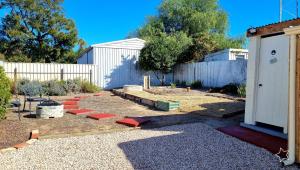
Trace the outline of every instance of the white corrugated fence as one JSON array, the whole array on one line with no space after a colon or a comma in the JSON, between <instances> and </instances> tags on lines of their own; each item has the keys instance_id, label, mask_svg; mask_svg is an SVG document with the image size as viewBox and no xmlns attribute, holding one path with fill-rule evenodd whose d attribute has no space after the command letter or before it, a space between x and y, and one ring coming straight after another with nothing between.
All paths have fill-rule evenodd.
<instances>
[{"instance_id":1,"label":"white corrugated fence","mask_svg":"<svg viewBox=\"0 0 300 170\"><path fill-rule=\"evenodd\" d=\"M99 71L98 66L94 65L87 64L83 65L75 64L68 64L46 63L22 63L4 62L3 65L4 68L6 73L9 78L14 79L16 75L17 79L25 79L42 81L55 80L62 80L75 79L77 78L82 80L86 80L97 85L99 85Z\"/></svg>"},{"instance_id":2,"label":"white corrugated fence","mask_svg":"<svg viewBox=\"0 0 300 170\"><path fill-rule=\"evenodd\" d=\"M176 67L174 71L174 77L175 81L180 81L180 82L184 81L190 83L197 81L201 81L205 87L222 87L231 83L238 84L245 84L246 80L247 60L237 60L233 61L223 61L203 62L186 64L182 64Z\"/></svg>"}]
</instances>

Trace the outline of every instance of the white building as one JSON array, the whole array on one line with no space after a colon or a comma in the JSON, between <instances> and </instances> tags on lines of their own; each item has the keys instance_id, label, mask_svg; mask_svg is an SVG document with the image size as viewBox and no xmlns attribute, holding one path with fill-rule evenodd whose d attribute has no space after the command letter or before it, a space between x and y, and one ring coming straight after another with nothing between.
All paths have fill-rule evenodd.
<instances>
[{"instance_id":1,"label":"white building","mask_svg":"<svg viewBox=\"0 0 300 170\"><path fill-rule=\"evenodd\" d=\"M218 61L235 60L247 60L248 58L248 50L246 49L235 49L229 48L231 49L227 49L213 53L206 55L204 61Z\"/></svg>"},{"instance_id":2,"label":"white building","mask_svg":"<svg viewBox=\"0 0 300 170\"><path fill-rule=\"evenodd\" d=\"M96 64L99 68L99 74L100 78L99 83L100 87L107 89L118 88L116 87L121 87L126 84L143 84L143 72L139 70L137 64L138 58L140 54L140 50L144 47L146 41L136 38L131 39L127 39L123 40L91 45L91 47L87 50L78 58L77 63L80 64Z\"/></svg>"}]
</instances>

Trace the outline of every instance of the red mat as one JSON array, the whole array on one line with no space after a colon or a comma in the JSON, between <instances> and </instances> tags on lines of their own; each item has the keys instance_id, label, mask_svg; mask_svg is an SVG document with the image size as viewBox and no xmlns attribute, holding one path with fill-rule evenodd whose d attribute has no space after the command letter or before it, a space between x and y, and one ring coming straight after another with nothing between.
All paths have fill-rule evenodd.
<instances>
[{"instance_id":1,"label":"red mat","mask_svg":"<svg viewBox=\"0 0 300 170\"><path fill-rule=\"evenodd\" d=\"M80 101L80 98L73 98L72 99L68 99L65 101Z\"/></svg>"},{"instance_id":2,"label":"red mat","mask_svg":"<svg viewBox=\"0 0 300 170\"><path fill-rule=\"evenodd\" d=\"M237 138L243 141L256 145L256 146L264 148L274 154L278 153L280 149L281 148L285 150L287 150L287 140L269 135L267 134L255 131L245 128L238 126L234 126L232 127L226 127L216 129L224 133Z\"/></svg>"},{"instance_id":3,"label":"red mat","mask_svg":"<svg viewBox=\"0 0 300 170\"><path fill-rule=\"evenodd\" d=\"M63 102L63 105L77 105L79 103L76 101L67 101Z\"/></svg>"},{"instance_id":4,"label":"red mat","mask_svg":"<svg viewBox=\"0 0 300 170\"><path fill-rule=\"evenodd\" d=\"M148 122L149 121L148 119L140 118L124 118L124 119L116 121L116 123L117 123L133 127L137 127L144 123Z\"/></svg>"},{"instance_id":5,"label":"red mat","mask_svg":"<svg viewBox=\"0 0 300 170\"><path fill-rule=\"evenodd\" d=\"M64 105L64 109L66 110L71 109L79 109L79 106L77 105Z\"/></svg>"},{"instance_id":6,"label":"red mat","mask_svg":"<svg viewBox=\"0 0 300 170\"><path fill-rule=\"evenodd\" d=\"M103 113L98 113L94 114L90 114L86 117L98 120L102 119L107 118L115 117L116 115L115 114Z\"/></svg>"},{"instance_id":7,"label":"red mat","mask_svg":"<svg viewBox=\"0 0 300 170\"><path fill-rule=\"evenodd\" d=\"M69 110L68 113L76 115L86 114L92 112L93 112L93 110L87 109L78 109L76 110Z\"/></svg>"}]
</instances>

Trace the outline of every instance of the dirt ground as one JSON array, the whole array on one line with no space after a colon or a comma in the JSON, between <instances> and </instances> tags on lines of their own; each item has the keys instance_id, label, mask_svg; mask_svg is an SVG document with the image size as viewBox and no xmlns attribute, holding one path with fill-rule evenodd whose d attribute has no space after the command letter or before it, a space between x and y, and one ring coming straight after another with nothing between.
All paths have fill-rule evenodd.
<instances>
[{"instance_id":1,"label":"dirt ground","mask_svg":"<svg viewBox=\"0 0 300 170\"><path fill-rule=\"evenodd\" d=\"M23 112L21 121L19 121L16 113L10 111L7 115L7 119L0 122L0 148L8 147L26 140L29 138L29 132L34 129L39 129L41 134L41 138L49 138L73 136L79 135L103 133L114 131L128 130L133 129L126 126L114 123L116 120L120 120L124 117L143 117L147 118L151 121L140 128L152 128L180 124L200 122L207 124L215 128L233 125L238 125L243 118L243 114L228 118L214 118L202 115L196 112L187 112L185 113L174 111L167 112L154 110L149 108L124 99L108 91L103 91L101 96L97 97L93 96L81 100L79 103L80 108L92 109L99 113L112 113L117 115L117 117L100 120L95 120L87 118L83 115L81 116L77 116L66 113L63 118L43 119L37 119L27 112ZM213 106L219 110L227 110L227 105L223 103L217 103ZM59 102L71 97L52 97ZM213 112L215 110L208 109L209 111ZM11 134L14 134L9 138L7 137ZM231 102L235 103L237 102L233 101Z\"/></svg>"}]
</instances>

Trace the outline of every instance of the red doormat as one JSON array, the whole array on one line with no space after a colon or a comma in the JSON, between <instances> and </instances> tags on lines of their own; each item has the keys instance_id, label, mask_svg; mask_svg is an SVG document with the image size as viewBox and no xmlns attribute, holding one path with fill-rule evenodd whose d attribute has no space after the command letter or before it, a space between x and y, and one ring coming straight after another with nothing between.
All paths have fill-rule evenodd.
<instances>
[{"instance_id":1,"label":"red doormat","mask_svg":"<svg viewBox=\"0 0 300 170\"><path fill-rule=\"evenodd\" d=\"M117 123L133 127L137 127L140 126L140 125L145 123L149 121L148 119L140 118L124 118L124 119L116 121L116 123Z\"/></svg>"},{"instance_id":2,"label":"red doormat","mask_svg":"<svg viewBox=\"0 0 300 170\"><path fill-rule=\"evenodd\" d=\"M90 114L86 117L93 119L100 120L101 119L115 117L116 115L115 114L103 113L98 113L94 114Z\"/></svg>"},{"instance_id":3,"label":"red doormat","mask_svg":"<svg viewBox=\"0 0 300 170\"><path fill-rule=\"evenodd\" d=\"M63 102L63 105L77 105L79 103L76 101L67 101Z\"/></svg>"},{"instance_id":4,"label":"red doormat","mask_svg":"<svg viewBox=\"0 0 300 170\"><path fill-rule=\"evenodd\" d=\"M64 105L64 109L66 110L73 109L79 109L79 106L77 105Z\"/></svg>"},{"instance_id":5,"label":"red doormat","mask_svg":"<svg viewBox=\"0 0 300 170\"><path fill-rule=\"evenodd\" d=\"M80 101L80 98L73 98L72 99L68 99L65 101Z\"/></svg>"},{"instance_id":6,"label":"red doormat","mask_svg":"<svg viewBox=\"0 0 300 170\"><path fill-rule=\"evenodd\" d=\"M259 147L261 147L275 154L279 152L280 148L287 150L287 140L269 135L267 134L255 131L245 128L238 126L233 126L231 127L226 127L216 129L224 133L237 138L241 140L255 145Z\"/></svg>"},{"instance_id":7,"label":"red doormat","mask_svg":"<svg viewBox=\"0 0 300 170\"><path fill-rule=\"evenodd\" d=\"M68 113L76 115L80 115L85 114L92 112L93 112L93 110L87 109L79 109L75 110L70 110L66 112Z\"/></svg>"}]
</instances>

